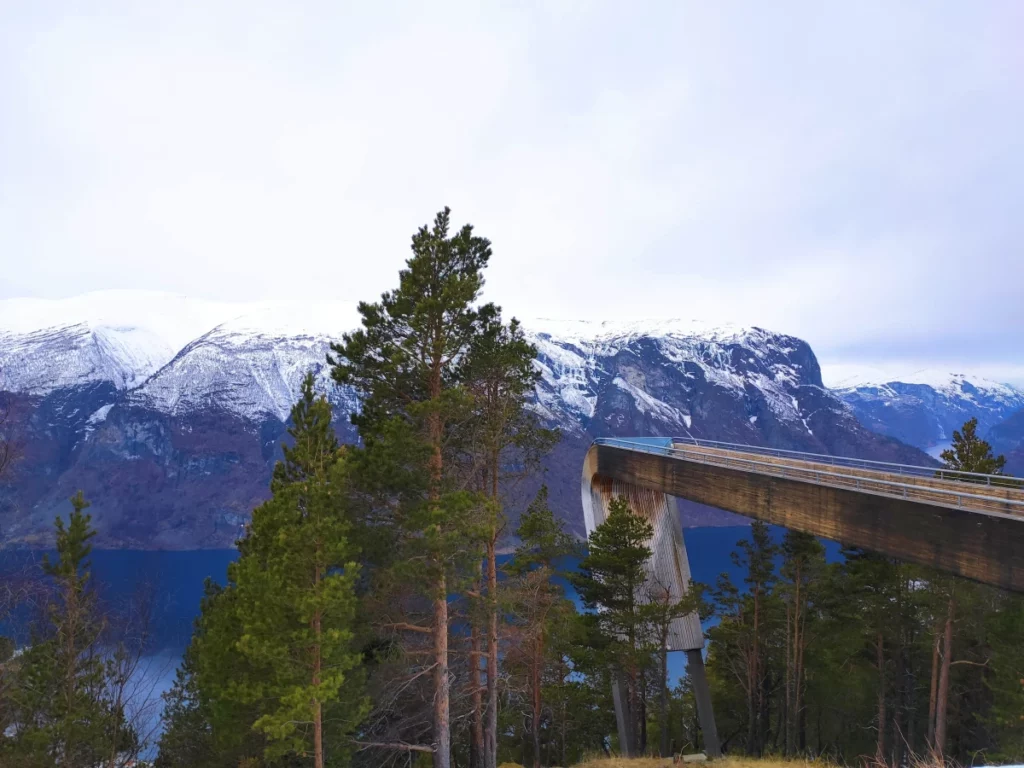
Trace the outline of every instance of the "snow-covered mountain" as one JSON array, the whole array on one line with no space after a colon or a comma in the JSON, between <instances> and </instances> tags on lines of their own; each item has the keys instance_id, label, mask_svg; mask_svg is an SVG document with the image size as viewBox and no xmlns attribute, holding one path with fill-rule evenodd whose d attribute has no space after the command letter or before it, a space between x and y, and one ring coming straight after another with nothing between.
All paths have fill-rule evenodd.
<instances>
[{"instance_id":1,"label":"snow-covered mountain","mask_svg":"<svg viewBox=\"0 0 1024 768\"><path fill-rule=\"evenodd\" d=\"M303 377L310 370L315 371L319 389L332 392L332 400L350 410L356 403L350 392L338 392L331 383L326 361L331 341L339 336L298 332L286 335L271 335L261 329L234 322L222 324L188 344L165 365L145 379L139 386L128 390L127 402L171 414L182 414L212 408L222 408L248 420L258 421L269 415L285 421L297 395Z\"/></svg>"},{"instance_id":2,"label":"snow-covered mountain","mask_svg":"<svg viewBox=\"0 0 1024 768\"><path fill-rule=\"evenodd\" d=\"M3 356L0 371L0 390L44 395L60 388L98 382L109 382L120 390L129 389L143 382L173 355L173 350L163 339L142 328L131 327L91 326L85 322L61 327L51 327L20 334L0 331L0 348Z\"/></svg>"},{"instance_id":3,"label":"snow-covered mountain","mask_svg":"<svg viewBox=\"0 0 1024 768\"><path fill-rule=\"evenodd\" d=\"M1004 472L1019 477L1024 476L1024 408L1012 414L1008 418L992 427L987 433L986 438L991 444L996 455L1005 455L1007 461Z\"/></svg>"},{"instance_id":4,"label":"snow-covered mountain","mask_svg":"<svg viewBox=\"0 0 1024 768\"><path fill-rule=\"evenodd\" d=\"M530 337L537 348L542 381L538 389L538 406L547 417L567 427L587 428L596 417L622 422L624 414L632 409L650 424L638 434L668 426L677 437L707 431L708 401L691 396L702 390L713 390L750 410L740 430L754 436L762 432L757 420L768 414L814 437L807 423L808 409L802 408L796 395L802 386L822 389L818 365L808 346L801 340L756 328L708 327L696 322L675 321L615 323L557 322L539 320L530 324ZM629 408L617 408L614 415L601 408L602 397L629 404ZM660 367L649 371L643 363L645 358L657 359Z\"/></svg>"},{"instance_id":5,"label":"snow-covered mountain","mask_svg":"<svg viewBox=\"0 0 1024 768\"><path fill-rule=\"evenodd\" d=\"M898 381L875 383L864 381L837 389L837 394L851 407L858 417L869 429L918 447L936 456L950 444L954 430L959 429L966 420L977 416L981 435L986 436L993 427L1024 407L1024 390L1005 384L967 375L926 370L903 377Z\"/></svg>"},{"instance_id":6,"label":"snow-covered mountain","mask_svg":"<svg viewBox=\"0 0 1024 768\"><path fill-rule=\"evenodd\" d=\"M177 548L230 545L253 506L263 498L288 413L303 375L311 368L337 407L339 432L345 440L354 437L345 415L358 406L352 393L331 385L325 361L330 342L358 323L354 304L343 303L218 304L158 294L107 292L60 302L0 302L0 389L7 390L18 415L26 453L17 473L0 492L0 540L30 544L46 542L54 516L79 487L92 501L103 545ZM523 323L536 347L541 378L534 407L551 423L562 427L563 439L547 463L552 503L579 530L578 475L582 454L593 437L605 435L680 435L908 462L928 461L919 451L866 430L843 401L823 386L819 366L811 348L801 339L757 328L711 327L688 321L610 323L528 320Z\"/></svg>"}]
</instances>

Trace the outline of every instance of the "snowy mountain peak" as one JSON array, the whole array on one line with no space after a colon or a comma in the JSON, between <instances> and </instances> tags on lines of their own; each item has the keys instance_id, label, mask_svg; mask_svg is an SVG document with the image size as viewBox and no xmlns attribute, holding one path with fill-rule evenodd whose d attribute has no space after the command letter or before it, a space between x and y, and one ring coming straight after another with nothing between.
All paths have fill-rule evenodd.
<instances>
[{"instance_id":1,"label":"snowy mountain peak","mask_svg":"<svg viewBox=\"0 0 1024 768\"><path fill-rule=\"evenodd\" d=\"M43 394L65 387L97 382L109 382L119 389L128 389L141 383L171 358L175 352L163 339L147 329L129 326L113 327L84 323L48 328L22 333L0 332L0 390L23 392L36 395Z\"/></svg>"},{"instance_id":2,"label":"snowy mountain peak","mask_svg":"<svg viewBox=\"0 0 1024 768\"><path fill-rule=\"evenodd\" d=\"M874 389L880 390L898 385L916 385L929 387L935 391L954 395L975 392L983 392L990 395L1015 398L1024 393L1024 389L974 374L951 372L933 368L924 368L906 372L895 373L875 368L859 368L851 370L844 370L840 376L832 382L836 391L848 391Z\"/></svg>"},{"instance_id":3,"label":"snowy mountain peak","mask_svg":"<svg viewBox=\"0 0 1024 768\"><path fill-rule=\"evenodd\" d=\"M978 418L979 432L983 437L993 427L1024 407L1024 389L964 373L947 373L923 368L898 379L871 372L848 378L835 392L848 404L863 423L873 430L926 450L935 456L949 446L954 431L970 418Z\"/></svg>"}]
</instances>

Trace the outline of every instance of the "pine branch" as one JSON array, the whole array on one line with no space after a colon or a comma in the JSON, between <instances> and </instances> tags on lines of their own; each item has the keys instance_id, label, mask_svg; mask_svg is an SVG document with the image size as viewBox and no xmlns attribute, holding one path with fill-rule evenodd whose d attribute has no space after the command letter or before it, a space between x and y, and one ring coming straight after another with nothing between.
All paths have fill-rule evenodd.
<instances>
[{"instance_id":1,"label":"pine branch","mask_svg":"<svg viewBox=\"0 0 1024 768\"><path fill-rule=\"evenodd\" d=\"M405 622L398 622L396 623L383 624L382 626L386 628L422 633L423 634L433 634L433 628L419 626Z\"/></svg>"},{"instance_id":2,"label":"pine branch","mask_svg":"<svg viewBox=\"0 0 1024 768\"><path fill-rule=\"evenodd\" d=\"M360 747L360 751L371 748L391 749L405 751L413 751L431 753L435 752L434 746L429 746L410 744L403 742L367 742L353 741L354 744Z\"/></svg>"}]
</instances>

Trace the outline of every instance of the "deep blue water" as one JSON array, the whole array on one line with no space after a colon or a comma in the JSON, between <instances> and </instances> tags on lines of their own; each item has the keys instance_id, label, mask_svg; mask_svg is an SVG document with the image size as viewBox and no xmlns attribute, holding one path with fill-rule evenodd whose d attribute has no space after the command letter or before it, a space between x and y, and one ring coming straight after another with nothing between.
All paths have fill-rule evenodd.
<instances>
[{"instance_id":1,"label":"deep blue water","mask_svg":"<svg viewBox=\"0 0 1024 768\"><path fill-rule=\"evenodd\" d=\"M96 550L91 555L94 582L107 608L115 614L123 610L125 605L141 600L150 607L150 629L149 674L157 681L153 688L154 697L168 689L173 681L175 667L190 637L193 621L198 613L206 579L224 583L228 564L237 558L237 551L231 550L164 551ZM741 584L743 574L733 564L729 556L739 540L749 538L749 526L684 529L684 535L693 579L712 586L721 572L728 572L736 584ZM0 552L0 577L30 569L41 561L42 553L8 550ZM670 654L670 671L673 681L685 672L685 654ZM825 541L829 561L840 560L839 545ZM781 541L783 529L772 529L773 537ZM9 628L0 623L0 634L8 634ZM567 583L563 582L571 597L575 597Z\"/></svg>"},{"instance_id":2,"label":"deep blue water","mask_svg":"<svg viewBox=\"0 0 1024 768\"><path fill-rule=\"evenodd\" d=\"M141 599L151 607L150 634L154 651L181 652L188 643L193 621L198 612L205 582L207 577L224 584L228 564L238 556L233 550L163 551L95 550L91 557L94 581L104 601L115 613L131 601ZM741 582L742 573L733 565L729 556L738 541L749 537L749 526L684 529L684 535L693 579L712 586L721 572L728 572L735 582ZM0 574L17 571L40 561L41 553L9 550L0 552ZM838 544L825 541L829 561L840 559ZM783 529L773 529L773 537L781 539Z\"/></svg>"}]
</instances>

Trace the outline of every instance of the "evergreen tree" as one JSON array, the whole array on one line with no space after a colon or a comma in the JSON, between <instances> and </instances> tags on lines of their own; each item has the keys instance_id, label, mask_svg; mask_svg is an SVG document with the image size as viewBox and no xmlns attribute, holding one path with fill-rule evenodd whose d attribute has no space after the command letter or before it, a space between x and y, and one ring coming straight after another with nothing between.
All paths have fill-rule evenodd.
<instances>
[{"instance_id":1,"label":"evergreen tree","mask_svg":"<svg viewBox=\"0 0 1024 768\"><path fill-rule=\"evenodd\" d=\"M984 719L992 730L995 748L988 757L989 763L1020 763L1024 758L1024 644L1021 640L1024 636L1024 599L1019 595L1006 594L1001 596L998 608L987 615L988 635L991 645L991 668L986 678L986 684L992 695L991 710L985 714Z\"/></svg>"},{"instance_id":2,"label":"evergreen tree","mask_svg":"<svg viewBox=\"0 0 1024 768\"><path fill-rule=\"evenodd\" d=\"M479 318L479 331L473 339L458 375L472 398L473 417L466 447L470 471L483 495L488 498L489 526L485 533L487 670L486 727L482 727L479 675L479 665L473 664L470 684L474 691L474 714L472 756L479 754L486 768L495 768L497 758L498 656L499 605L497 569L497 545L505 525L502 495L503 486L511 477L525 478L538 471L541 457L558 441L558 431L543 428L534 412L526 407L540 374L534 365L537 350L526 339L517 319L505 325L497 308L489 305L482 309ZM472 633L472 654L480 652L479 633L474 622Z\"/></svg>"},{"instance_id":3,"label":"evergreen tree","mask_svg":"<svg viewBox=\"0 0 1024 768\"><path fill-rule=\"evenodd\" d=\"M194 675L193 648L188 648L175 675L175 680L170 690L163 695L164 709L161 716L163 728L158 745L158 754L154 768L174 768L178 766L188 766L192 768L206 768L218 764L214 738L209 717Z\"/></svg>"},{"instance_id":4,"label":"evergreen tree","mask_svg":"<svg viewBox=\"0 0 1024 768\"><path fill-rule=\"evenodd\" d=\"M562 522L556 519L548 504L548 490L543 486L537 496L521 519L517 532L520 542L507 569L513 581L511 589L513 595L511 612L515 619L518 638L517 649L509 656L508 667L519 662L529 699L529 718L533 747L532 755L534 768L541 766L541 727L545 706L544 697L545 683L553 674L560 680L564 678L553 669L561 666L563 656L552 647L551 639L558 631L558 627L571 622L575 606L565 597L562 587L553 581L560 560L575 553L578 549L573 539L565 531Z\"/></svg>"},{"instance_id":5,"label":"evergreen tree","mask_svg":"<svg viewBox=\"0 0 1024 768\"><path fill-rule=\"evenodd\" d=\"M783 564L780 570L782 598L785 606L786 638L785 707L785 751L788 756L806 750L806 713L804 705L806 686L806 656L815 628L816 611L825 582L823 578L826 566L823 545L811 535L787 530L782 544Z\"/></svg>"},{"instance_id":6,"label":"evergreen tree","mask_svg":"<svg viewBox=\"0 0 1024 768\"><path fill-rule=\"evenodd\" d=\"M360 486L389 510L385 517L395 526L392 576L430 602L432 610L426 624L391 620L391 628L432 638L432 711L432 746L435 768L449 768L451 761L451 722L449 656L449 595L477 559L472 542L481 540L481 500L459 481L455 457L466 440L465 426L472 417L472 400L460 378L460 365L480 330L480 314L495 310L475 308L492 248L487 240L474 235L469 224L450 236L450 210L437 214L432 228L423 227L412 237L412 256L399 276L399 286L373 304L361 303L362 327L333 346L332 375L339 384L350 385L361 398L361 410L351 416L364 445L353 457Z\"/></svg>"},{"instance_id":7,"label":"evergreen tree","mask_svg":"<svg viewBox=\"0 0 1024 768\"><path fill-rule=\"evenodd\" d=\"M977 418L975 417L965 422L961 431L954 431L951 447L941 452L940 456L948 469L958 472L977 474L1001 474L1006 462L1005 457L992 455L991 445L977 435ZM953 479L972 481L971 477L954 477Z\"/></svg>"},{"instance_id":8,"label":"evergreen tree","mask_svg":"<svg viewBox=\"0 0 1024 768\"><path fill-rule=\"evenodd\" d=\"M182 755L199 756L208 755L208 762L195 762L197 768L258 764L269 745L266 735L253 729L253 724L268 707L261 701L241 700L235 691L239 681L254 680L266 675L266 670L255 666L237 647L242 633L237 589L230 580L224 588L207 579L199 615L196 620L191 642L176 676L180 683L172 688L164 715L164 732L160 744L161 760L168 765L189 764L176 762Z\"/></svg>"},{"instance_id":9,"label":"evergreen tree","mask_svg":"<svg viewBox=\"0 0 1024 768\"><path fill-rule=\"evenodd\" d=\"M90 515L85 512L89 505L80 491L71 500L73 510L66 525L61 517L56 520L56 560L44 556L43 569L55 586L48 604L46 622L36 629L32 643L20 659L14 704L19 713L10 744L11 764L48 765L75 768L82 766L117 765L118 756L135 751L138 737L125 721L123 710L114 706L106 695L106 668L101 645L105 624L99 615L95 593L91 586L90 541L95 535Z\"/></svg>"},{"instance_id":10,"label":"evergreen tree","mask_svg":"<svg viewBox=\"0 0 1024 768\"><path fill-rule=\"evenodd\" d=\"M935 752L943 755L947 746L948 711L950 695L951 666L953 662L955 631L958 618L958 599L966 587L957 584L957 580L945 576L932 580L933 588L943 595L946 605L944 621L936 622L935 637L938 664L937 677L933 672L934 710L934 729L929 722L929 731L934 734L932 745ZM993 455L990 444L977 436L977 418L973 418L964 423L961 431L954 431L951 448L943 451L941 456L947 468L963 475L954 475L953 479L968 482L978 482L982 479L973 476L979 474L1001 474L1005 464L1005 457ZM938 635L941 627L941 641Z\"/></svg>"},{"instance_id":11,"label":"evergreen tree","mask_svg":"<svg viewBox=\"0 0 1024 768\"><path fill-rule=\"evenodd\" d=\"M646 581L645 565L650 558L651 551L647 543L653 535L653 528L648 521L632 513L626 499L618 497L610 501L608 517L590 534L587 553L572 580L584 605L597 612L588 617L603 639L604 654L609 664L624 674L630 711L633 721L628 730L633 743L620 746L627 754L642 753L644 748L642 732L646 720L641 703L643 683L642 673L649 664L655 648L651 632L652 610L644 601L643 589Z\"/></svg>"},{"instance_id":12,"label":"evergreen tree","mask_svg":"<svg viewBox=\"0 0 1024 768\"><path fill-rule=\"evenodd\" d=\"M268 736L267 757L311 754L315 768L347 754L348 744L340 740L355 729L364 714L357 667L361 655L352 647L356 604L354 588L359 569L347 538L349 526L345 516L347 473L331 424L331 408L325 397L316 397L311 373L303 381L302 394L291 415L293 445L286 448L284 461L275 468L272 498L255 510L241 558L228 569L234 586L239 627L238 650L260 675L236 678L229 692L241 702L262 702L260 715L251 725ZM335 742L325 744L325 709L330 711Z\"/></svg>"},{"instance_id":13,"label":"evergreen tree","mask_svg":"<svg viewBox=\"0 0 1024 768\"><path fill-rule=\"evenodd\" d=\"M751 537L737 542L738 550L730 555L735 565L744 571L745 591L740 591L725 573L720 576L713 593L716 613L722 620L709 634L719 647L714 657L715 665L725 665L740 683L744 695L746 712L741 719L746 731L746 752L760 756L767 744L770 674L770 655L773 632L779 625L777 600L773 593L777 578L774 559L778 549L771 539L767 525L756 520L751 526Z\"/></svg>"}]
</instances>

